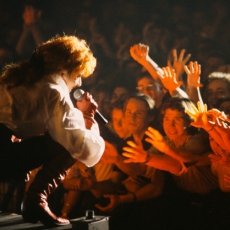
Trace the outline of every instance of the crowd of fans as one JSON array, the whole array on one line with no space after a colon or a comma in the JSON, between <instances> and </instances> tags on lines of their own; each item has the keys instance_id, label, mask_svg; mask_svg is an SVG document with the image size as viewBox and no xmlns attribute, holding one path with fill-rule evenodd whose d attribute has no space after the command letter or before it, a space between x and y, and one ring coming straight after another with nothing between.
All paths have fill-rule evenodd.
<instances>
[{"instance_id":1,"label":"crowd of fans","mask_svg":"<svg viewBox=\"0 0 230 230\"><path fill-rule=\"evenodd\" d=\"M230 47L229 42L230 34L229 5L227 1L173 1L167 0L143 1L115 0L105 1L82 0L54 1L21 1L12 9L11 1L0 1L0 20L2 31L0 43L0 66L30 57L37 45L57 34L75 35L86 40L97 59L97 66L92 76L83 80L82 89L91 93L98 104L98 110L110 121L105 125L100 125L101 134L106 143L106 149L100 161L94 167L89 168L79 161L73 166L64 182L50 198L51 207L57 214L70 218L76 218L84 215L87 209L94 209L97 215L110 215L110 229L165 229L173 227L191 229L222 229L229 225L230 203L230 160L229 156L230 118ZM9 182L8 192L2 202L0 210L9 212L7 205L14 188L19 187L19 202L31 182L36 171L31 172L29 181L25 184ZM76 101L73 95L74 89L70 94L75 105ZM11 141L19 141L15 136ZM20 213L20 207L15 211Z\"/></svg>"}]
</instances>

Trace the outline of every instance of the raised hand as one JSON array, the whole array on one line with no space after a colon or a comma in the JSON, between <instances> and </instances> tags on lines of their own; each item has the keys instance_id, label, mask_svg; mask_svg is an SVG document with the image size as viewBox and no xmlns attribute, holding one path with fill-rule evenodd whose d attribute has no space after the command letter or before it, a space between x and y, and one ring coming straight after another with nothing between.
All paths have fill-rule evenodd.
<instances>
[{"instance_id":1,"label":"raised hand","mask_svg":"<svg viewBox=\"0 0 230 230\"><path fill-rule=\"evenodd\" d=\"M127 147L123 147L124 152L122 154L123 156L129 158L123 161L126 163L137 162L145 162L147 158L148 154L143 148L141 145L138 145L132 141L127 141Z\"/></svg>"},{"instance_id":2,"label":"raised hand","mask_svg":"<svg viewBox=\"0 0 230 230\"><path fill-rule=\"evenodd\" d=\"M192 125L196 127L205 129L207 131L212 129L213 127L213 123L210 123L209 118L208 120L207 105L202 103L203 102L198 101L197 103L197 107L194 105L191 106L191 111L187 110L184 111L193 119L193 122L191 122L191 126Z\"/></svg>"},{"instance_id":3,"label":"raised hand","mask_svg":"<svg viewBox=\"0 0 230 230\"><path fill-rule=\"evenodd\" d=\"M184 49L182 49L179 55L179 58L177 55L177 50L175 49L173 49L172 52L173 61L168 60L168 65L171 69L175 69L176 74L176 78L178 82L180 80L182 75L184 71L184 67L186 63L187 63L191 56L191 54L187 54L187 55L184 59L184 55L186 50Z\"/></svg>"},{"instance_id":4,"label":"raised hand","mask_svg":"<svg viewBox=\"0 0 230 230\"><path fill-rule=\"evenodd\" d=\"M30 5L26 5L22 16L25 24L28 25L36 23L39 19L40 19L41 15L42 12L36 9L32 6Z\"/></svg>"},{"instance_id":5,"label":"raised hand","mask_svg":"<svg viewBox=\"0 0 230 230\"><path fill-rule=\"evenodd\" d=\"M196 62L190 62L189 65L189 67L185 65L184 68L185 71L187 75L187 81L188 87L195 87L193 88L201 87L204 85L200 83L201 66L202 65L200 65Z\"/></svg>"},{"instance_id":6,"label":"raised hand","mask_svg":"<svg viewBox=\"0 0 230 230\"><path fill-rule=\"evenodd\" d=\"M183 82L181 81L178 82L176 76L175 70L174 69L170 69L170 67L164 67L166 68L162 68L164 74L163 75L163 76L159 74L158 75L164 87L168 90L171 95L172 95L175 90L182 85L183 85Z\"/></svg>"},{"instance_id":7,"label":"raised hand","mask_svg":"<svg viewBox=\"0 0 230 230\"><path fill-rule=\"evenodd\" d=\"M149 127L145 133L148 137L148 138L144 139L151 144L157 149L161 152L165 153L169 147L163 136L160 133L160 132L155 129L151 127Z\"/></svg>"},{"instance_id":8,"label":"raised hand","mask_svg":"<svg viewBox=\"0 0 230 230\"><path fill-rule=\"evenodd\" d=\"M149 46L139 43L140 44L136 44L130 47L130 54L133 59L142 65L146 62L149 55Z\"/></svg>"}]
</instances>

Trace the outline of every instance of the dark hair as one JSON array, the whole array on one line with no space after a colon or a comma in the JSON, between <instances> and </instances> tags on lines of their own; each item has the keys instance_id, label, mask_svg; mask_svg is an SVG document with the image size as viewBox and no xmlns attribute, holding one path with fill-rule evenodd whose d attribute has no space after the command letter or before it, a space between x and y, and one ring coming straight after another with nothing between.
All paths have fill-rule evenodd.
<instances>
[{"instance_id":1,"label":"dark hair","mask_svg":"<svg viewBox=\"0 0 230 230\"><path fill-rule=\"evenodd\" d=\"M165 113L167 109L176 110L183 113L183 117L187 124L189 124L193 121L191 117L186 113L185 114L185 110L190 110L191 112L191 106L195 104L191 101L191 100L187 98L175 97L171 97L162 104L164 105L162 105L159 117L160 121L163 122L163 120ZM198 129L192 126L188 126L187 130L189 134L193 134L197 132Z\"/></svg>"},{"instance_id":2,"label":"dark hair","mask_svg":"<svg viewBox=\"0 0 230 230\"><path fill-rule=\"evenodd\" d=\"M111 112L115 109L124 110L124 107L126 100L119 100L115 101L115 102L111 104Z\"/></svg>"},{"instance_id":3,"label":"dark hair","mask_svg":"<svg viewBox=\"0 0 230 230\"><path fill-rule=\"evenodd\" d=\"M161 87L159 88L163 89L163 86L160 80L158 78L157 80L153 79L153 77L148 73L150 72L145 71L140 73L139 73L136 78L136 82L138 83L142 78L146 78L150 79L154 82L156 86Z\"/></svg>"},{"instance_id":4,"label":"dark hair","mask_svg":"<svg viewBox=\"0 0 230 230\"><path fill-rule=\"evenodd\" d=\"M151 116L155 116L156 112L155 102L151 97L144 94L140 94L138 93L136 94L131 96L125 101L124 108L125 109L127 104L130 99L136 99L144 102L146 105L148 109L148 115Z\"/></svg>"}]
</instances>

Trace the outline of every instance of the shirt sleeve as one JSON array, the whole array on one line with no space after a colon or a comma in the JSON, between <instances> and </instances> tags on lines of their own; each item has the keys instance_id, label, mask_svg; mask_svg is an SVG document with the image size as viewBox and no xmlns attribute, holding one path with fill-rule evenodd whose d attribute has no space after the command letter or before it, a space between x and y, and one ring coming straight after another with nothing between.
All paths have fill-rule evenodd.
<instances>
[{"instance_id":1,"label":"shirt sleeve","mask_svg":"<svg viewBox=\"0 0 230 230\"><path fill-rule=\"evenodd\" d=\"M72 106L69 101L59 95L55 101L53 98L53 104L49 107L53 109L50 112L50 117L47 124L47 128L52 138L66 148L72 156L74 158L79 160L89 167L93 166L98 162L102 155L104 151L105 145L103 138L97 133L87 129L86 130L83 117L82 112Z\"/></svg>"}]
</instances>

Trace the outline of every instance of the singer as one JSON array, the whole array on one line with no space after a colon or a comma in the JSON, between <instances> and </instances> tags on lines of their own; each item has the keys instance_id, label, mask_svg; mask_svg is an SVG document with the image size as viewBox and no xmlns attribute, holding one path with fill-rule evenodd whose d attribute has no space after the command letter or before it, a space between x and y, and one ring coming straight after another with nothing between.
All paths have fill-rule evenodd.
<instances>
[{"instance_id":1,"label":"singer","mask_svg":"<svg viewBox=\"0 0 230 230\"><path fill-rule=\"evenodd\" d=\"M27 222L35 223L39 221L48 226L56 226L69 224L69 220L57 216L49 209L47 201L48 197L57 187L65 177L70 167L78 160L88 166L92 166L98 162L104 150L104 141L100 135L98 125L93 118L97 108L97 104L89 93L85 93L78 107L74 108L69 95L70 90L76 86L81 86L81 78L89 76L94 70L96 64L96 60L85 41L73 36L56 36L36 48L30 60L14 64L6 65L0 77L0 142L1 146L0 157L0 180L15 178L25 174L30 170L42 165L42 169L38 172L25 195L23 202L23 208L22 213L23 219ZM11 140L12 134L23 140L14 144Z\"/></svg>"}]
</instances>

